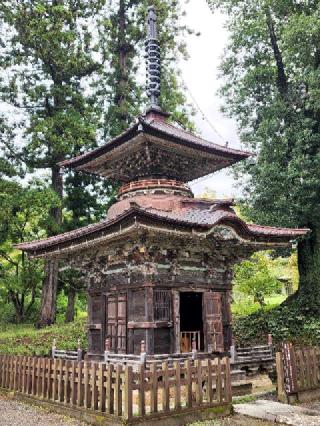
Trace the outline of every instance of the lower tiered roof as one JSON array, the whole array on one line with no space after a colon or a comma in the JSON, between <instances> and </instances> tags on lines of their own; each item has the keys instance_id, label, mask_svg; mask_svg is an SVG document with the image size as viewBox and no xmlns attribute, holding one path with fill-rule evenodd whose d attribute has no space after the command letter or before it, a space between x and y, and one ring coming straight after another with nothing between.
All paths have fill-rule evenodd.
<instances>
[{"instance_id":1,"label":"lower tiered roof","mask_svg":"<svg viewBox=\"0 0 320 426\"><path fill-rule=\"evenodd\" d=\"M150 229L157 229L161 232L180 232L198 235L205 238L214 235L215 230L224 228L232 233L232 238L248 245L253 245L256 249L263 248L270 248L288 245L293 240L307 234L309 229L301 229L280 228L248 224L238 217L233 209L233 200L220 200L210 201L174 195L155 194L149 195L135 196L119 201L110 208L106 219L98 223L45 239L16 245L16 247L25 251L35 257L42 257L63 256L86 248L106 243L134 231L139 228Z\"/></svg>"}]
</instances>

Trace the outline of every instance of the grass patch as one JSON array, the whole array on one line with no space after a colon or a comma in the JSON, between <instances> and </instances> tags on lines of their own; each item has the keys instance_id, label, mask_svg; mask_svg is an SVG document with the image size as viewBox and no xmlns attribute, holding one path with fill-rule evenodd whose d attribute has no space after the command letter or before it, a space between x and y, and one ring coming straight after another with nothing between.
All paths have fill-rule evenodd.
<instances>
[{"instance_id":1,"label":"grass patch","mask_svg":"<svg viewBox=\"0 0 320 426\"><path fill-rule=\"evenodd\" d=\"M262 308L259 304L252 301L252 298L246 298L244 297L239 299L232 303L231 307L233 315L238 316L245 316L250 315L260 310ZM266 298L265 300L266 304L263 310L269 310L274 308L280 305L287 297L281 294L277 294Z\"/></svg>"},{"instance_id":2,"label":"grass patch","mask_svg":"<svg viewBox=\"0 0 320 426\"><path fill-rule=\"evenodd\" d=\"M81 339L81 344L83 349L87 349L86 321L86 317L81 317L72 323L55 325L38 330L33 325L27 324L18 325L8 324L0 324L0 354L26 355L31 356L35 355L40 356L48 355L52 345L53 339L56 339L58 349L76 349L78 337Z\"/></svg>"}]
</instances>

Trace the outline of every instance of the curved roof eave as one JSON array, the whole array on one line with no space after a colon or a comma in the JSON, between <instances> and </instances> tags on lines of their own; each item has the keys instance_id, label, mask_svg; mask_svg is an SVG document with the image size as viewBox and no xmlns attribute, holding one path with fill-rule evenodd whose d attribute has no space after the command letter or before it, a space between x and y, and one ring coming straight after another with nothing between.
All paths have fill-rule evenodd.
<instances>
[{"instance_id":1,"label":"curved roof eave","mask_svg":"<svg viewBox=\"0 0 320 426\"><path fill-rule=\"evenodd\" d=\"M216 223L208 224L201 224L169 217L162 217L154 213L149 212L134 205L112 220L105 220L96 224L85 227L49 238L15 245L15 248L25 251L36 257L38 252L48 250L50 251L62 245L77 248L77 244L81 244L81 241L86 238L91 238L91 242L99 238L110 228L121 224L122 221L132 216L136 221L138 217L142 218L151 219L155 222L166 224L171 224L191 228L205 234L209 235L213 233L215 228L222 226L231 227L241 239L249 243L251 242L255 244L261 243L276 244L289 245L292 239L302 237L308 233L309 229L295 229L281 228L265 227L257 225L248 225L241 219L237 217L221 217Z\"/></svg>"},{"instance_id":2,"label":"curved roof eave","mask_svg":"<svg viewBox=\"0 0 320 426\"><path fill-rule=\"evenodd\" d=\"M186 146L190 148L206 152L229 159L231 163L235 163L251 156L251 153L234 149L210 142L182 129L176 127L168 123L154 120L148 121L140 117L137 123L129 128L118 136L112 139L100 147L70 159L58 163L60 167L72 168L76 169L102 156L132 139L140 133L144 133L148 135L161 137L165 138L174 143Z\"/></svg>"}]
</instances>

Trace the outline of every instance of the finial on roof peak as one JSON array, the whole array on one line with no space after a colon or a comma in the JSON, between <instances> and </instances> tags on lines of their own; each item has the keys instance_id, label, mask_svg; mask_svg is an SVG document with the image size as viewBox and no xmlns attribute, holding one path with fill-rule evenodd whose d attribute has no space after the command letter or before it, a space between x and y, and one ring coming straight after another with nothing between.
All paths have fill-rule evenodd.
<instances>
[{"instance_id":1,"label":"finial on roof peak","mask_svg":"<svg viewBox=\"0 0 320 426\"><path fill-rule=\"evenodd\" d=\"M157 38L157 24L156 26L157 19L156 10L154 5L148 7L148 20L147 18L148 26L147 32L148 38L158 39Z\"/></svg>"},{"instance_id":2,"label":"finial on roof peak","mask_svg":"<svg viewBox=\"0 0 320 426\"><path fill-rule=\"evenodd\" d=\"M145 44L146 48L147 70L147 94L149 98L150 102L149 108L154 108L159 109L160 83L160 73L161 69L160 58L160 49L157 32L157 17L154 5L148 8L147 27L147 39Z\"/></svg>"}]
</instances>

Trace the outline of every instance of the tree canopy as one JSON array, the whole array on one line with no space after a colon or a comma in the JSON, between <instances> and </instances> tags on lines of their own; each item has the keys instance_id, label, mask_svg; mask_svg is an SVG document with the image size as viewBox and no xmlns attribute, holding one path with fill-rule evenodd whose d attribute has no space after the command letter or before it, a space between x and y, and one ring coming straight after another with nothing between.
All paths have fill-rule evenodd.
<instances>
[{"instance_id":1,"label":"tree canopy","mask_svg":"<svg viewBox=\"0 0 320 426\"><path fill-rule=\"evenodd\" d=\"M78 155L106 142L108 138L118 134L131 124L136 116L144 111L147 102L144 94L144 49L146 12L150 2L146 0L100 0L96 1L78 0L5 0L0 3L0 162L1 172L10 183L20 185L19 178L24 178L22 185L28 186L29 174L35 172L45 183L49 179L50 186L60 201L49 208L50 215L45 225L45 235L52 235L97 221L104 216L109 205L114 201L117 184L91 176L66 172L64 178L57 163L64 159ZM155 0L159 18L159 35L161 40L163 87L161 103L185 127L192 126L189 116L190 110L185 101L179 78L178 58L186 53L183 35L191 30L179 24L183 12L180 1L172 0ZM59 266L57 261L45 262L40 325L54 323Z\"/></svg>"},{"instance_id":2,"label":"tree canopy","mask_svg":"<svg viewBox=\"0 0 320 426\"><path fill-rule=\"evenodd\" d=\"M320 265L320 224L318 210L320 198L320 94L319 90L320 76L319 20L320 6L318 1L305 2L286 0L241 1L237 0L207 0L213 10L220 9L226 14L230 40L221 63L221 74L224 83L220 91L225 100L225 112L237 120L241 134L241 139L256 155L238 168L238 177L247 176L242 180L245 197L245 214L253 220L264 224L297 227L309 227L312 231L310 236L298 244L298 260L300 277L299 296L302 308L318 312L320 305L320 280L318 272Z\"/></svg>"}]
</instances>

